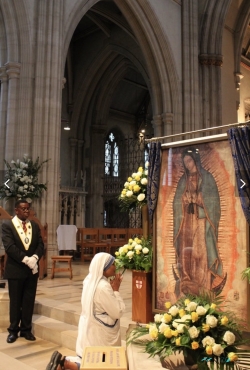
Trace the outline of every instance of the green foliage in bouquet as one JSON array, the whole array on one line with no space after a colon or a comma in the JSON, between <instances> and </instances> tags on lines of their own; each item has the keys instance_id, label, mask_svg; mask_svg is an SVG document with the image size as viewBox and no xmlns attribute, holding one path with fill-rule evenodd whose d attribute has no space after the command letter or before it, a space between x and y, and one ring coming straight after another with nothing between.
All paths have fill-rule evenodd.
<instances>
[{"instance_id":1,"label":"green foliage in bouquet","mask_svg":"<svg viewBox=\"0 0 250 370\"><path fill-rule=\"evenodd\" d=\"M242 337L242 332L243 326L235 314L229 311L222 311L222 299L217 297L213 299L208 295L204 295L198 296L189 295L180 299L174 304L165 302L166 312L162 314L156 314L154 317L154 322L150 323L143 327L137 327L133 330L128 339L128 343L136 343L144 347L145 352L152 356L158 355L162 358L183 351L184 357L191 356L198 365L198 369L225 369L233 369L235 363L241 354L237 346L245 342Z\"/></svg>"},{"instance_id":2,"label":"green foliage in bouquet","mask_svg":"<svg viewBox=\"0 0 250 370\"><path fill-rule=\"evenodd\" d=\"M245 269L244 269L241 274L241 276L243 280L246 279L247 279L250 284L250 267L249 267Z\"/></svg>"},{"instance_id":3,"label":"green foliage in bouquet","mask_svg":"<svg viewBox=\"0 0 250 370\"><path fill-rule=\"evenodd\" d=\"M241 273L241 276L242 280L247 279L249 284L250 282L250 267L245 268ZM249 260L249 253L247 252L246 251L247 255L247 256Z\"/></svg>"},{"instance_id":4,"label":"green foliage in bouquet","mask_svg":"<svg viewBox=\"0 0 250 370\"><path fill-rule=\"evenodd\" d=\"M148 172L148 161L145 165L145 170L143 167L139 167L137 172L132 174L127 180L124 185L124 188L121 193L118 199L120 207L122 211L128 211L133 209L137 207L137 206L141 207L147 204L147 194Z\"/></svg>"},{"instance_id":5,"label":"green foliage in bouquet","mask_svg":"<svg viewBox=\"0 0 250 370\"><path fill-rule=\"evenodd\" d=\"M8 181L7 186L4 184L0 186L0 199L4 199L15 198L17 199L24 198L29 202L31 202L33 198L39 198L41 195L43 190L47 190L46 184L40 183L38 181L38 173L41 168L48 160L44 160L43 162L39 163L39 158L38 156L34 163L26 154L21 162L18 158L16 161L12 160L10 164L4 159L7 169L5 175L5 182Z\"/></svg>"},{"instance_id":6,"label":"green foliage in bouquet","mask_svg":"<svg viewBox=\"0 0 250 370\"><path fill-rule=\"evenodd\" d=\"M117 270L122 269L141 270L147 272L152 271L152 264L153 254L151 238L139 238L137 237L133 239L129 239L128 243L121 247L115 252L116 258L115 262Z\"/></svg>"}]
</instances>

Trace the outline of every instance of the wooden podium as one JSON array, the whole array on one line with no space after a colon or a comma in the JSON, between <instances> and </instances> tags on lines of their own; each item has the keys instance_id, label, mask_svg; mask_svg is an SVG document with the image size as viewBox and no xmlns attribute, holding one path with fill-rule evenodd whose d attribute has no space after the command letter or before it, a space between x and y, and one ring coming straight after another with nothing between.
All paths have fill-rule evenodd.
<instances>
[{"instance_id":1,"label":"wooden podium","mask_svg":"<svg viewBox=\"0 0 250 370\"><path fill-rule=\"evenodd\" d=\"M149 272L133 270L132 273L132 320L139 323L148 323L153 321L152 304L152 272Z\"/></svg>"}]
</instances>

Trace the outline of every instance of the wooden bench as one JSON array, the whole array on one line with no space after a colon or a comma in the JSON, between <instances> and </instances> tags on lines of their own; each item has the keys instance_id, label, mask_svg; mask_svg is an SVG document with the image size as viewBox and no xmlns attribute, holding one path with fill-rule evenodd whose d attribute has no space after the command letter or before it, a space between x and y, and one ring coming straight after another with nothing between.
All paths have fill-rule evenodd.
<instances>
[{"instance_id":1,"label":"wooden bench","mask_svg":"<svg viewBox=\"0 0 250 370\"><path fill-rule=\"evenodd\" d=\"M137 236L140 237L143 235L142 228L104 228L78 228L77 235L77 241L76 243L81 254L81 262L90 261L96 253L101 252L105 252L110 253L113 255L118 248L126 244L129 238Z\"/></svg>"},{"instance_id":2,"label":"wooden bench","mask_svg":"<svg viewBox=\"0 0 250 370\"><path fill-rule=\"evenodd\" d=\"M99 241L99 235L98 228L80 228L79 230L78 228L77 240L77 244L80 248L81 254L81 260L82 262L89 261L93 258L95 254L101 252L105 252L109 253L109 243L101 241Z\"/></svg>"},{"instance_id":3,"label":"wooden bench","mask_svg":"<svg viewBox=\"0 0 250 370\"><path fill-rule=\"evenodd\" d=\"M62 272L69 271L70 273L70 279L72 279L73 275L72 271L72 267L71 263L73 256L51 256L52 262L51 279L55 278L54 277L55 272ZM56 267L56 262L63 262L63 263L67 262L68 264L68 266L66 267Z\"/></svg>"}]
</instances>

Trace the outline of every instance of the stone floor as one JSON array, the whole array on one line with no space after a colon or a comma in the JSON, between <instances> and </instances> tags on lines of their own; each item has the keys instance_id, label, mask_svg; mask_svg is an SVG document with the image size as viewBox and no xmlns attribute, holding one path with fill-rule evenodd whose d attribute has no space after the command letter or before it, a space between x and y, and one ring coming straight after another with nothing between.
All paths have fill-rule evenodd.
<instances>
[{"instance_id":1,"label":"stone floor","mask_svg":"<svg viewBox=\"0 0 250 370\"><path fill-rule=\"evenodd\" d=\"M22 338L18 338L16 342L12 344L6 343L8 320L8 313L6 307L4 310L4 302L0 301L0 318L3 314L1 321L0 334L0 369L39 370L45 370L46 366L53 351L57 350L67 355L75 355L75 343L77 332L77 325L81 309L80 298L81 300L82 282L88 271L89 263L73 262L73 279L69 280L69 273L65 272L57 272L53 280L49 276L39 281L37 291L35 312L33 318L33 331L37 339L35 342L29 342ZM133 323L131 311L131 283L132 278L131 271L126 271L120 288L120 292L126 304L126 311L121 320L121 327L123 343L124 344L125 334L129 324ZM1 288L0 293L7 298L8 292L7 284L5 289ZM3 324L3 319L6 319L6 325Z\"/></svg>"}]
</instances>

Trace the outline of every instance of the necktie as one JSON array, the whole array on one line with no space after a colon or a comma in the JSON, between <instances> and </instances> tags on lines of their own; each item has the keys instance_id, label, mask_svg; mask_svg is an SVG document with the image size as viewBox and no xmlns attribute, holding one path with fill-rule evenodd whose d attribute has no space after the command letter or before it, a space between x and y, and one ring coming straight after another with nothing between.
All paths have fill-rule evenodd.
<instances>
[{"instance_id":1,"label":"necktie","mask_svg":"<svg viewBox=\"0 0 250 370\"><path fill-rule=\"evenodd\" d=\"M26 234L27 231L26 222L24 221L22 221L23 229Z\"/></svg>"}]
</instances>

